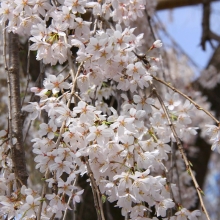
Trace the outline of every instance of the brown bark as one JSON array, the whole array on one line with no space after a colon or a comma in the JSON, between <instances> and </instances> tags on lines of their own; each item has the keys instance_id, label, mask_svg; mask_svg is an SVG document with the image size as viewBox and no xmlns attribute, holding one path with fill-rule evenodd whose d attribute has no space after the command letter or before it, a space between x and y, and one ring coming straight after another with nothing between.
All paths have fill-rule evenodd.
<instances>
[{"instance_id":1,"label":"brown bark","mask_svg":"<svg viewBox=\"0 0 220 220\"><path fill-rule=\"evenodd\" d=\"M210 27L210 23L211 5L211 1L209 0L204 0L203 8L203 12L202 29L203 30L202 32L201 45L203 50L206 50L206 41L207 43L208 41L214 50L214 44L213 46L212 40L214 40L220 42L220 36L215 33L211 31Z\"/></svg>"},{"instance_id":2,"label":"brown bark","mask_svg":"<svg viewBox=\"0 0 220 220\"><path fill-rule=\"evenodd\" d=\"M26 168L25 154L24 150L23 141L21 111L20 85L19 78L19 57L18 40L18 36L10 32L9 37L9 67L8 71L10 84L11 102L11 116L12 114L11 128L12 136L16 138L17 142L12 146L12 157L14 169L15 176L17 184L18 189L19 188L23 185L27 185L27 178L28 176Z\"/></svg>"},{"instance_id":3,"label":"brown bark","mask_svg":"<svg viewBox=\"0 0 220 220\"><path fill-rule=\"evenodd\" d=\"M158 1L157 10L170 9L184 6L188 6L193 5L200 4L204 3L204 0L156 0ZM217 1L219 0L211 0L212 2Z\"/></svg>"}]
</instances>

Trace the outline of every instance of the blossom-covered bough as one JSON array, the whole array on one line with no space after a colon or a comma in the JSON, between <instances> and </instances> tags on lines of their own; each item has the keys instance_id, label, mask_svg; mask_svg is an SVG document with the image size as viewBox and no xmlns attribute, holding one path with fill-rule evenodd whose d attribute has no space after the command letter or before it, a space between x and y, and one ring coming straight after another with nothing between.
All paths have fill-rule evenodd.
<instances>
[{"instance_id":1,"label":"blossom-covered bough","mask_svg":"<svg viewBox=\"0 0 220 220\"><path fill-rule=\"evenodd\" d=\"M192 99L157 75L160 71L160 59L150 54L163 46L160 40L148 42L149 48L146 55L140 55L140 49L143 43L143 34L134 34L135 28L128 27L138 18L143 17L146 9L151 15L155 5L149 0L109 0L97 2L82 0L5 0L1 2L0 14L5 37L10 35L28 37L31 43L29 50L36 51L36 59L42 61L47 71L41 88L31 85L31 91L39 98L39 102L29 102L22 110L30 113L24 121L24 133L26 128L30 129L30 121L39 121L38 132L34 132L37 126L32 128L32 145L36 167L43 175L41 182L41 193L20 171L13 154L19 141L12 131L13 111L9 113L9 125L0 132L1 141L0 214L5 219L66 219L67 213L80 202L84 190L78 186L78 178L86 174L91 186L98 220L106 219L102 204L106 199L110 202L116 202L116 206L121 208L121 214L127 219L136 220L159 219L184 219L195 220L201 214L199 210L191 211L187 210L195 205L197 191L204 214L209 218L201 196L202 192L196 180L183 148L183 143L196 134L198 127L191 125L196 110L202 110L215 121L218 125L207 125L214 147L219 149L219 122L209 111L204 109ZM7 67L7 46L5 41L4 47L5 69L9 72L15 69ZM10 76L8 80L9 91L13 91ZM189 202L186 194L195 196ZM9 106L14 107L11 103L11 94L9 94ZM189 186L192 178L195 188ZM65 67L59 72L60 64ZM24 181L19 178L19 174L23 175ZM12 55L9 50L9 60ZM155 82L162 83L157 86Z\"/></svg>"}]
</instances>

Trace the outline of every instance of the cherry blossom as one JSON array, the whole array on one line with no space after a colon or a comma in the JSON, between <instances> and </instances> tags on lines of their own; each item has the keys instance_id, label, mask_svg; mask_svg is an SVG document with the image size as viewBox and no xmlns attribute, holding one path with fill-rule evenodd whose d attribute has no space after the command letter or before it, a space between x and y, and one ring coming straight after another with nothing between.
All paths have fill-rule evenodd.
<instances>
[{"instance_id":1,"label":"cherry blossom","mask_svg":"<svg viewBox=\"0 0 220 220\"><path fill-rule=\"evenodd\" d=\"M162 43L161 40L156 40L153 44L154 49L155 48L159 48L162 47Z\"/></svg>"},{"instance_id":2,"label":"cherry blossom","mask_svg":"<svg viewBox=\"0 0 220 220\"><path fill-rule=\"evenodd\" d=\"M75 203L79 203L81 199L80 200L80 195L82 195L84 191L85 190L82 190L78 191L72 194L72 199L73 197L72 201L75 206Z\"/></svg>"},{"instance_id":3,"label":"cherry blossom","mask_svg":"<svg viewBox=\"0 0 220 220\"><path fill-rule=\"evenodd\" d=\"M21 213L25 213L25 216L21 216L24 217L32 218L36 217L40 202L40 198L38 198L34 199L32 195L28 195L26 198L26 202L21 208Z\"/></svg>"},{"instance_id":4,"label":"cherry blossom","mask_svg":"<svg viewBox=\"0 0 220 220\"><path fill-rule=\"evenodd\" d=\"M41 112L41 108L37 102L33 102L28 105L24 107L23 106L23 110L31 113L30 117L31 119L32 120L33 120L40 116Z\"/></svg>"},{"instance_id":5,"label":"cherry blossom","mask_svg":"<svg viewBox=\"0 0 220 220\"><path fill-rule=\"evenodd\" d=\"M66 82L64 82L64 76L61 74L57 76L57 77L53 75L49 75L44 81L44 85L46 89L51 90L52 90L53 94L55 94L59 92L60 90L65 89L69 89L70 87L70 85Z\"/></svg>"}]
</instances>

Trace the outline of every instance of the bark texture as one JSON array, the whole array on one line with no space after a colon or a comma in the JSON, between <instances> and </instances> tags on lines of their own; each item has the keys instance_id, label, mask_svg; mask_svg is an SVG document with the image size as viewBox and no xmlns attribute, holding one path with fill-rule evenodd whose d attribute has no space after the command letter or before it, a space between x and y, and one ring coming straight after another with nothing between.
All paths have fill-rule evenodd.
<instances>
[{"instance_id":1,"label":"bark texture","mask_svg":"<svg viewBox=\"0 0 220 220\"><path fill-rule=\"evenodd\" d=\"M11 112L12 118L11 125L12 131L12 136L16 138L17 142L13 145L12 150L12 157L14 169L14 171L17 183L18 188L19 188L23 185L27 185L27 178L28 176L26 168L25 154L24 150L22 129L23 125L22 126L21 107L20 89L19 74L19 57L18 36L12 33L9 33L9 68L8 70L10 83L11 101Z\"/></svg>"},{"instance_id":2,"label":"bark texture","mask_svg":"<svg viewBox=\"0 0 220 220\"><path fill-rule=\"evenodd\" d=\"M158 1L157 10L169 9L185 6L189 6L193 5L200 4L204 3L204 0L156 0ZM220 0L211 0L211 2L218 1Z\"/></svg>"}]
</instances>

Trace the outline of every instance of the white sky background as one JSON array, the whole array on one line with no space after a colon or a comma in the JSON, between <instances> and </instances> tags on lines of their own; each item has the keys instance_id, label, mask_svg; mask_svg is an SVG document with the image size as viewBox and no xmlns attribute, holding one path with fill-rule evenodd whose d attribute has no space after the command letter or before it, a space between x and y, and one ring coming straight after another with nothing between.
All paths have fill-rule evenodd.
<instances>
[{"instance_id":1,"label":"white sky background","mask_svg":"<svg viewBox=\"0 0 220 220\"><path fill-rule=\"evenodd\" d=\"M200 45L202 30L202 17L203 9L201 4L195 6L181 7L176 9L170 10L162 10L157 12L157 14L164 24L167 31L172 37L191 58L198 66L200 70L206 67L209 60L213 53L213 49L211 47L209 43L206 43L206 51L203 51ZM216 2L212 4L211 29L215 32L220 34L220 2ZM217 45L217 43L213 41L214 45ZM163 35L161 40L163 41ZM166 42L165 43L166 46Z\"/></svg>"}]
</instances>

